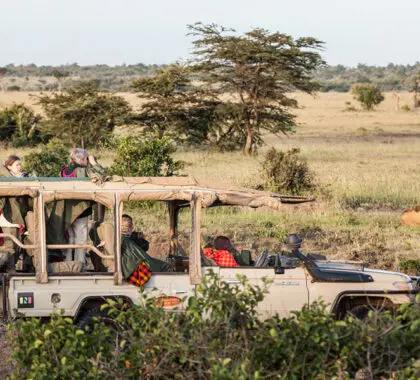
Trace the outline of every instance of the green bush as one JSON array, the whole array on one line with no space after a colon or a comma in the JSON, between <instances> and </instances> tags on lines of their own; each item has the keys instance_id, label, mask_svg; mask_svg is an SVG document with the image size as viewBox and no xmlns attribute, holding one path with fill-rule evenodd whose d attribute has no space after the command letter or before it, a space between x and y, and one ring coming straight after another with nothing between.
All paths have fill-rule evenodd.
<instances>
[{"instance_id":1,"label":"green bush","mask_svg":"<svg viewBox=\"0 0 420 380\"><path fill-rule=\"evenodd\" d=\"M419 378L418 360L420 353L420 308L416 305L403 305L396 315L389 312L378 314L371 312L364 322L350 317L344 320L337 320L326 311L323 303L316 303L286 319L275 316L265 321L257 320L256 305L263 299L267 284L261 287L252 286L242 277L239 285L229 285L210 273L198 290L197 295L189 299L184 313L168 313L156 304L156 300L141 293L140 303L130 308L121 300L110 300L103 307L113 318L118 329L113 331L98 320L91 333L77 329L70 319L56 313L44 324L38 319L19 319L9 327L9 342L13 349L12 357L15 367L13 378L59 379L75 378L98 379L130 378L235 379L285 378L290 379L325 379L329 378L350 379L366 372L370 378Z\"/></svg>"},{"instance_id":2,"label":"green bush","mask_svg":"<svg viewBox=\"0 0 420 380\"><path fill-rule=\"evenodd\" d=\"M69 160L69 150L57 140L53 139L45 145L42 145L39 152L33 152L23 157L23 165L26 171L36 174L39 177L58 177L62 168L68 164Z\"/></svg>"},{"instance_id":3,"label":"green bush","mask_svg":"<svg viewBox=\"0 0 420 380\"><path fill-rule=\"evenodd\" d=\"M420 260L402 260L399 266L401 271L409 273L413 273L413 275L419 275L420 273Z\"/></svg>"},{"instance_id":4,"label":"green bush","mask_svg":"<svg viewBox=\"0 0 420 380\"><path fill-rule=\"evenodd\" d=\"M116 156L111 169L112 174L123 176L169 176L176 175L180 169L184 166L183 162L174 160L171 155L176 151L176 148L171 140L165 137L161 138L147 137L135 137L127 136L113 142L113 146L116 152Z\"/></svg>"},{"instance_id":5,"label":"green bush","mask_svg":"<svg viewBox=\"0 0 420 380\"><path fill-rule=\"evenodd\" d=\"M47 139L47 136L43 136L38 128L41 117L33 112L34 111L22 103L23 104L14 104L11 106L0 111L0 141L3 141L7 143L11 142L15 147L30 146L34 146Z\"/></svg>"},{"instance_id":6,"label":"green bush","mask_svg":"<svg viewBox=\"0 0 420 380\"><path fill-rule=\"evenodd\" d=\"M301 157L300 150L296 148L283 152L272 147L266 154L262 166L264 185L263 183L263 188L269 191L276 192L284 192L294 194L300 194L315 189L315 183L314 174L312 173L306 160Z\"/></svg>"},{"instance_id":7,"label":"green bush","mask_svg":"<svg viewBox=\"0 0 420 380\"><path fill-rule=\"evenodd\" d=\"M374 85L366 83L355 83L351 89L351 93L355 99L361 103L362 107L366 110L371 110L377 105L381 103L384 99L384 97L379 89Z\"/></svg>"}]
</instances>

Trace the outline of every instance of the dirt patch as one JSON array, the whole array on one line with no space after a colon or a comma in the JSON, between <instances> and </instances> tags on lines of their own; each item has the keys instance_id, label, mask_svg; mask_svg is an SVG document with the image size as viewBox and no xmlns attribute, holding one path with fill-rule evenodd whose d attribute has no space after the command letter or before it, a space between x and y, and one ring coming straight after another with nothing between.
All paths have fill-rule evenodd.
<instances>
[{"instance_id":1,"label":"dirt patch","mask_svg":"<svg viewBox=\"0 0 420 380\"><path fill-rule=\"evenodd\" d=\"M7 362L10 356L10 350L7 344L6 339L6 328L2 322L0 322L0 379L1 379L11 374L12 368L11 364Z\"/></svg>"}]
</instances>

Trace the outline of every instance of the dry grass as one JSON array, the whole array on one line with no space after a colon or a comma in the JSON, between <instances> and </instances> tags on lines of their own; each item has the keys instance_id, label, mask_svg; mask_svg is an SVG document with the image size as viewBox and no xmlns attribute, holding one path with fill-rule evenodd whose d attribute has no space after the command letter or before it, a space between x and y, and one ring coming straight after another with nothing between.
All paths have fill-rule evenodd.
<instances>
[{"instance_id":1,"label":"dry grass","mask_svg":"<svg viewBox=\"0 0 420 380\"><path fill-rule=\"evenodd\" d=\"M399 215L402 209L420 204L420 183L417 179L420 174L420 112L395 112L391 94L386 94L386 100L373 112L344 112L345 102L351 101L353 105L358 106L349 94L323 93L314 98L301 94L294 94L303 107L297 111L299 126L294 134L288 137L266 136L267 145L285 149L298 147L309 162L320 185L317 203L308 207L285 209L284 213L274 213L264 210L210 210L203 216L203 234L207 237L219 233L231 236L240 247L253 247L257 252L265 245L278 245L284 234L290 231L298 231L306 235L306 250L321 250L333 256L364 259L382 267L396 267L401 257L420 258L420 229L399 227ZM176 157L189 163L183 173L212 180L216 183L252 186L260 182L260 162L264 154L255 157L246 157L239 153L229 153L225 154L189 150L176 153ZM137 223L143 226L149 236L167 231L160 218L150 213L137 216ZM9 104L14 101L34 104L34 98L27 93L0 94L0 104ZM124 97L138 108L141 104L134 94L123 93ZM408 94L402 93L400 104L410 103ZM10 149L0 151L0 159L11 153ZM103 155L102 161L109 164L111 155ZM189 228L185 224L186 234ZM265 147L259 153L264 153Z\"/></svg>"}]
</instances>

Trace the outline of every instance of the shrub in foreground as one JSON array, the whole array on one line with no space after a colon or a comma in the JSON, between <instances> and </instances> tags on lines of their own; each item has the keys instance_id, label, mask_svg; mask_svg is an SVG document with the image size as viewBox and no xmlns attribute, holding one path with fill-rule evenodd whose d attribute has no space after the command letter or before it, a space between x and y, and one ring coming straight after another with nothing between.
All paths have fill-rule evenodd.
<instances>
[{"instance_id":1,"label":"shrub in foreground","mask_svg":"<svg viewBox=\"0 0 420 380\"><path fill-rule=\"evenodd\" d=\"M211 274L199 288L198 295L189 299L184 313L167 313L151 298L143 294L141 303L129 309L122 301L109 301L104 307L114 319L118 327L117 332L98 321L91 332L79 330L70 319L56 314L44 325L38 319L18 320L10 326L9 336L15 368L12 378L61 379L79 378L94 379L134 378L233 379L283 378L294 379L310 378L319 379L333 378L350 379L362 373L371 378L417 378L420 349L418 342L420 338L420 310L418 305L404 305L396 315L386 312L380 315L371 313L364 322L351 318L338 321L326 311L323 303L316 303L296 313L294 317L285 319L275 316L265 321L257 320L256 305L263 299L267 284L262 287L250 286L243 277L239 285L232 286L220 281L218 277Z\"/></svg>"}]
</instances>

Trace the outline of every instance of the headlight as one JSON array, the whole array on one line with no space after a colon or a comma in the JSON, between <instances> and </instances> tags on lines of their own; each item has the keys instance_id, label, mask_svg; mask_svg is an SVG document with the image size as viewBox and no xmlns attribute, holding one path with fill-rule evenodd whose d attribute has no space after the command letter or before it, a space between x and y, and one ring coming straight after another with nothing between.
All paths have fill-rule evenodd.
<instances>
[{"instance_id":1,"label":"headlight","mask_svg":"<svg viewBox=\"0 0 420 380\"><path fill-rule=\"evenodd\" d=\"M413 290L413 283L411 282L395 282L394 281L393 286L399 290Z\"/></svg>"}]
</instances>

